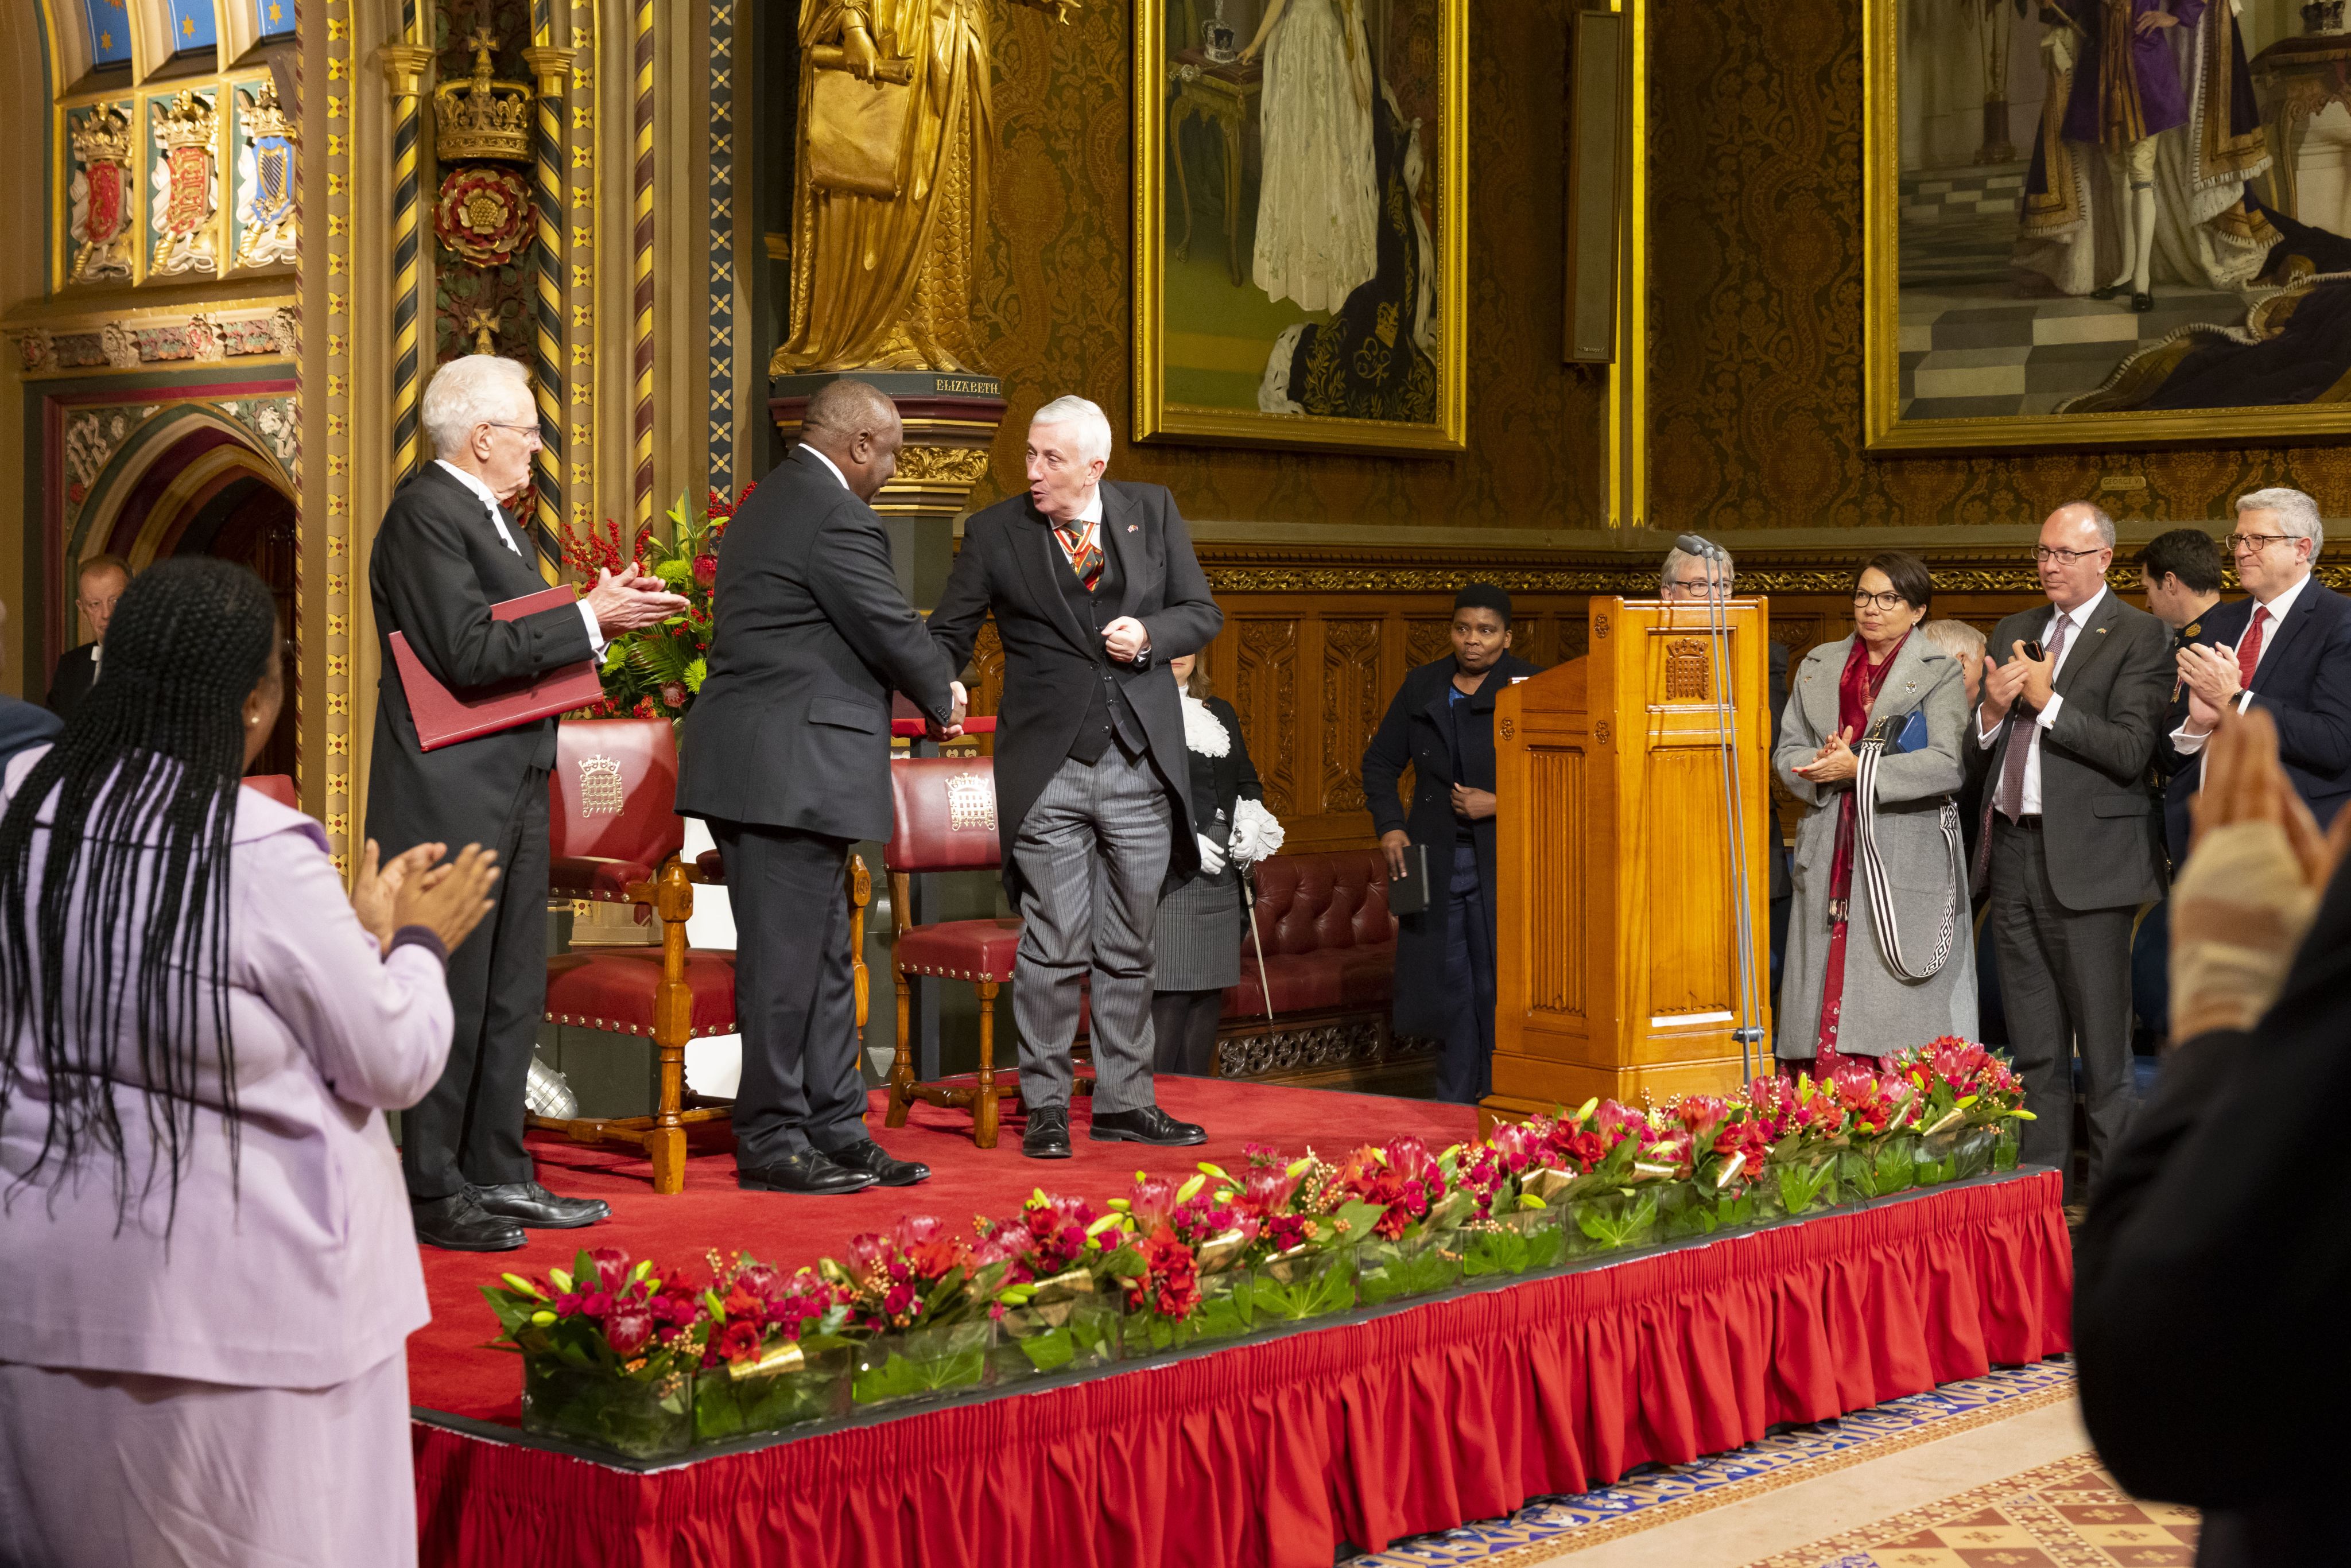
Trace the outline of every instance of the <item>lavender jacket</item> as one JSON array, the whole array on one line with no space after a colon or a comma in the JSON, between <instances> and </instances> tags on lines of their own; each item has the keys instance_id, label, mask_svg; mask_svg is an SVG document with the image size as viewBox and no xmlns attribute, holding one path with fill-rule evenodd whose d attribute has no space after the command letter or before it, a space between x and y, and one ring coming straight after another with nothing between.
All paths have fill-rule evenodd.
<instances>
[{"instance_id":1,"label":"lavender jacket","mask_svg":"<svg viewBox=\"0 0 2351 1568\"><path fill-rule=\"evenodd\" d=\"M118 1230L113 1161L99 1155L62 1178L47 1167L35 1186L16 1187L41 1148L48 1110L30 1040L9 1042L31 1068L0 1121L0 1256L6 1259L6 1306L0 1309L0 1361L146 1374L245 1386L320 1388L348 1380L393 1354L430 1314L405 1190L381 1111L416 1103L436 1081L452 1041L453 1016L440 962L427 947L403 945L384 959L353 915L317 822L252 790L240 790L233 837L228 947L241 1150L235 1189L215 1078L205 1092L168 1240L164 1181ZM117 1103L134 1182L147 1167L148 1129L134 1040L116 1041ZM9 759L0 801L12 798L44 747ZM136 963L137 922L114 924L117 967ZM31 850L36 878L46 853L46 831ZM69 984L78 955L64 958Z\"/></svg>"}]
</instances>

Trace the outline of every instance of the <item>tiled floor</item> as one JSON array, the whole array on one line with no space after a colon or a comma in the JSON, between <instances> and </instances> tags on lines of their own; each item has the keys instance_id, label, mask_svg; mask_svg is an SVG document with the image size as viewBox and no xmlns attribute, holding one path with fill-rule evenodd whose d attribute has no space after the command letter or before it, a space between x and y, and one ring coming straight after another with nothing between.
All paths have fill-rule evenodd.
<instances>
[{"instance_id":1,"label":"tiled floor","mask_svg":"<svg viewBox=\"0 0 2351 1568\"><path fill-rule=\"evenodd\" d=\"M2191 323L2240 324L2253 296L2157 287L2155 309L2135 313L2126 298L2105 301L2085 298L2019 298L2013 285L2002 281L1904 290L1900 306L1900 394L1903 418L1928 419L2046 413L2066 399L2096 390L2105 382L2124 358Z\"/></svg>"},{"instance_id":2,"label":"tiled floor","mask_svg":"<svg viewBox=\"0 0 2351 1568\"><path fill-rule=\"evenodd\" d=\"M1914 172L1900 176L1899 268L1903 288L2007 282L2027 167L2021 164Z\"/></svg>"},{"instance_id":3,"label":"tiled floor","mask_svg":"<svg viewBox=\"0 0 2351 1568\"><path fill-rule=\"evenodd\" d=\"M1991 1436L1981 1429L2033 1413L2064 1416L2062 1450L2082 1447L2071 1416L2073 1374L2068 1363L2001 1371L1813 1427L1795 1428L1736 1452L1638 1474L1614 1487L1578 1496L1538 1500L1508 1519L1474 1523L1349 1560L1348 1568L1428 1568L1475 1563L1507 1568L1553 1561L1581 1564L1601 1559L1651 1562L1649 1531L1667 1534L1687 1525L1745 1539L1739 1517L1794 1488L1838 1487L1848 1469L1942 1443ZM1676 1544L1656 1562L1719 1563L1730 1560L1707 1552L1688 1556ZM1800 1542L1817 1532L1819 1512L1806 1511L1807 1529L1777 1538Z\"/></svg>"}]
</instances>

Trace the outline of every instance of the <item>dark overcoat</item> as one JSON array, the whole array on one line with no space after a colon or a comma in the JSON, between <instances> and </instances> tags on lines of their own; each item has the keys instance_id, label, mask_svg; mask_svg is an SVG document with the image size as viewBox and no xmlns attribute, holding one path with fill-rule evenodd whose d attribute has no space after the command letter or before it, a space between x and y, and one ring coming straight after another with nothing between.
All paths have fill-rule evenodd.
<instances>
[{"instance_id":1,"label":"dark overcoat","mask_svg":"<svg viewBox=\"0 0 2351 1568\"><path fill-rule=\"evenodd\" d=\"M1491 726L1496 696L1513 681L1539 674L1536 666L1506 652L1467 703L1462 717L1463 756L1454 756L1447 695L1457 666L1451 655L1409 671L1368 746L1362 763L1362 784L1377 834L1404 830L1415 845L1426 844L1432 884L1429 909L1399 920L1394 992L1394 1022L1397 1032L1441 1038L1451 1025L1452 1001L1446 981L1446 954L1449 933L1449 899L1446 896L1458 828L1449 796L1455 782L1491 791L1497 779ZM1470 824L1485 899L1489 951L1496 951L1497 916L1495 903L1497 821L1490 817ZM1408 813L1401 801L1399 783L1407 763L1415 774L1414 794Z\"/></svg>"},{"instance_id":2,"label":"dark overcoat","mask_svg":"<svg viewBox=\"0 0 2351 1568\"><path fill-rule=\"evenodd\" d=\"M1166 887L1186 879L1199 865L1190 808L1190 774L1177 688L1163 667L1167 660L1206 648L1224 620L1195 556L1186 523L1165 486L1104 480L1100 486L1104 514L1098 532L1105 556L1104 591L1117 594L1115 614L1136 618L1146 629L1149 652L1132 664L1111 660L1100 637L1081 623L1061 581L1071 570L1050 526L1024 492L972 516L946 586L929 620L930 630L956 671L967 664L982 623L993 613L1006 658L994 756L1004 881L1017 908L1022 888L1012 851L1021 821L1071 752L1098 682L1111 683L1142 727L1151 763L1177 805Z\"/></svg>"}]
</instances>

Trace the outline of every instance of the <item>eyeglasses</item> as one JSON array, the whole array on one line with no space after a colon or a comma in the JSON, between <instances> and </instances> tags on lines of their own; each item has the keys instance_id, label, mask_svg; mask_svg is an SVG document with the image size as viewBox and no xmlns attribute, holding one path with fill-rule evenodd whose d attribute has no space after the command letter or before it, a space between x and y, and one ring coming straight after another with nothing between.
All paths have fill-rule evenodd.
<instances>
[{"instance_id":1,"label":"eyeglasses","mask_svg":"<svg viewBox=\"0 0 2351 1568\"><path fill-rule=\"evenodd\" d=\"M2036 562L2054 562L2067 565L2103 553L2103 549L2078 550L2048 548L2037 545L2032 552Z\"/></svg>"},{"instance_id":2,"label":"eyeglasses","mask_svg":"<svg viewBox=\"0 0 2351 1568\"><path fill-rule=\"evenodd\" d=\"M2274 543L2286 542L2300 536L2238 533L2232 533L2224 539L2223 544L2232 553L2257 553Z\"/></svg>"},{"instance_id":3,"label":"eyeglasses","mask_svg":"<svg viewBox=\"0 0 2351 1568\"><path fill-rule=\"evenodd\" d=\"M1907 602L1902 594L1893 591L1874 594L1866 591L1855 591L1851 598L1855 610L1867 608L1874 604L1879 610L1891 612Z\"/></svg>"},{"instance_id":4,"label":"eyeglasses","mask_svg":"<svg viewBox=\"0 0 2351 1568\"><path fill-rule=\"evenodd\" d=\"M536 439L539 436L539 427L538 423L512 423L491 421L480 422L489 427L523 433Z\"/></svg>"}]
</instances>

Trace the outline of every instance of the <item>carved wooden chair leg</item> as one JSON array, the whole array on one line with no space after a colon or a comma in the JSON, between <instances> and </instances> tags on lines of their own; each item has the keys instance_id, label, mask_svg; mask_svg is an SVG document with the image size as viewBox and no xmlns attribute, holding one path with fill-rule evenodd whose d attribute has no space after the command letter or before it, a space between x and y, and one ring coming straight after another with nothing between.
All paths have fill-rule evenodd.
<instances>
[{"instance_id":1,"label":"carved wooden chair leg","mask_svg":"<svg viewBox=\"0 0 2351 1568\"><path fill-rule=\"evenodd\" d=\"M681 860L673 856L659 873L654 905L663 928L663 979L654 1012L654 1037L659 1057L659 1101L653 1126L647 1130L645 1144L656 1193L674 1196L684 1189L686 1142L683 1116L684 1045L692 1033L692 992L686 982L686 923L692 909L692 890Z\"/></svg>"},{"instance_id":2,"label":"carved wooden chair leg","mask_svg":"<svg viewBox=\"0 0 2351 1568\"><path fill-rule=\"evenodd\" d=\"M896 1043L889 1081L889 1096L884 1125L894 1128L905 1125L916 1080L913 1063L913 1045L910 1038L911 988L905 971L893 966L897 1024Z\"/></svg>"},{"instance_id":3,"label":"carved wooden chair leg","mask_svg":"<svg viewBox=\"0 0 2351 1568\"><path fill-rule=\"evenodd\" d=\"M994 1061L994 1003L999 988L996 981L984 979L975 982L979 1003L979 1054L977 1098L974 1106L974 1138L977 1148L990 1149L997 1145L998 1128L998 1094Z\"/></svg>"}]
</instances>

